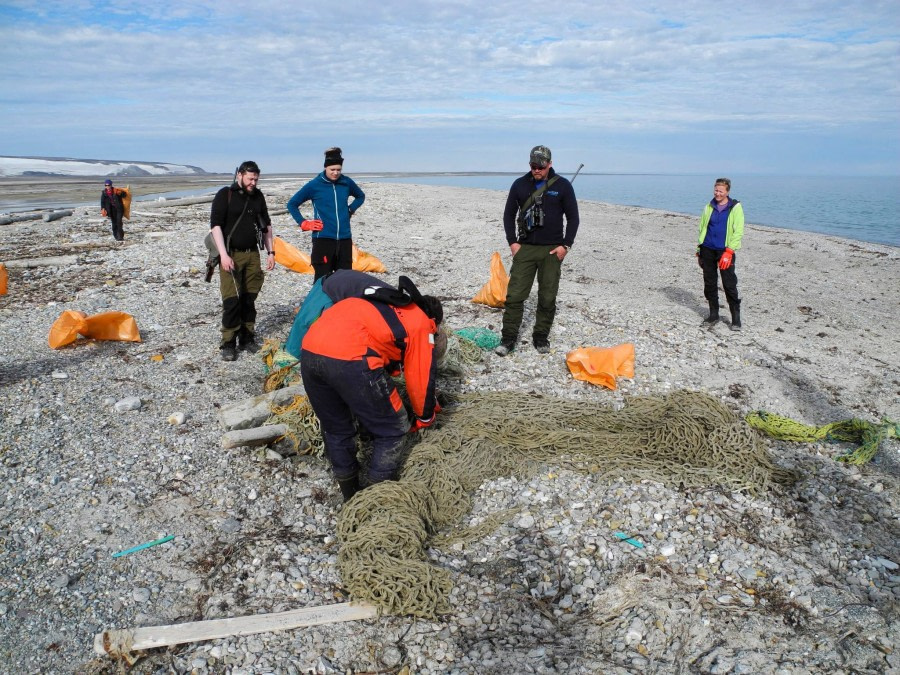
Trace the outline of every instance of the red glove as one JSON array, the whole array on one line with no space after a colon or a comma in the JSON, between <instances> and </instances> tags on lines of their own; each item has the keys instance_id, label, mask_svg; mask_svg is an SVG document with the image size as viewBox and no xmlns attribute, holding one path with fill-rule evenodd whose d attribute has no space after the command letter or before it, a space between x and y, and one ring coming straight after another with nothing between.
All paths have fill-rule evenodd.
<instances>
[{"instance_id":1,"label":"red glove","mask_svg":"<svg viewBox=\"0 0 900 675\"><path fill-rule=\"evenodd\" d=\"M726 248L724 252L719 259L718 266L720 270L725 270L731 267L734 253L733 249Z\"/></svg>"},{"instance_id":2,"label":"red glove","mask_svg":"<svg viewBox=\"0 0 900 675\"><path fill-rule=\"evenodd\" d=\"M323 222L320 220L303 220L300 226L301 230L306 231L321 231L323 228Z\"/></svg>"},{"instance_id":3,"label":"red glove","mask_svg":"<svg viewBox=\"0 0 900 675\"><path fill-rule=\"evenodd\" d=\"M409 433L413 433L427 428L431 426L434 422L437 416L433 415L430 420L423 420L420 418L416 417L414 421L409 430Z\"/></svg>"}]
</instances>

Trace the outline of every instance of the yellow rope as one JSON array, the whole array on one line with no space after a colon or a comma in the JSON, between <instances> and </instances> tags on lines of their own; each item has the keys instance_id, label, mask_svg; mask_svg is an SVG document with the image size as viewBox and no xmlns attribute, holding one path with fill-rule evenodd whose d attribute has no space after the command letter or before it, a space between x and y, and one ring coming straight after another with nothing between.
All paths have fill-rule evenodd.
<instances>
[{"instance_id":1,"label":"yellow rope","mask_svg":"<svg viewBox=\"0 0 900 675\"><path fill-rule=\"evenodd\" d=\"M900 425L887 419L883 419L880 424L856 418L833 422L819 427L809 426L788 418L764 411L755 411L748 414L745 419L749 425L779 440L802 442L826 441L833 442L850 442L860 445L856 449L839 456L836 460L857 465L865 464L873 458L881 445L886 439L900 437Z\"/></svg>"}]
</instances>

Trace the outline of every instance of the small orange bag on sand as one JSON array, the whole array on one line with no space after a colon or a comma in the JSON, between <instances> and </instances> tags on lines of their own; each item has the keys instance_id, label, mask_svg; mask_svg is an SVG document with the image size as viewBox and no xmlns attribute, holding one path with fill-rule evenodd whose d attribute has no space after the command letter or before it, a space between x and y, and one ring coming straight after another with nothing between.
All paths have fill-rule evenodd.
<instances>
[{"instance_id":1,"label":"small orange bag on sand","mask_svg":"<svg viewBox=\"0 0 900 675\"><path fill-rule=\"evenodd\" d=\"M302 252L279 237L275 236L274 243L275 261L293 271L304 274L313 274L314 270L311 264L311 259L309 255Z\"/></svg>"},{"instance_id":2,"label":"small orange bag on sand","mask_svg":"<svg viewBox=\"0 0 900 675\"><path fill-rule=\"evenodd\" d=\"M633 378L635 354L633 343L625 343L610 348L592 347L583 347L568 352L566 356L566 362L569 369L575 379L603 386L613 390L617 388L616 377L622 377Z\"/></svg>"},{"instance_id":3,"label":"small orange bag on sand","mask_svg":"<svg viewBox=\"0 0 900 675\"><path fill-rule=\"evenodd\" d=\"M4 263L0 263L0 295L6 295L8 291L8 272Z\"/></svg>"},{"instance_id":4,"label":"small orange bag on sand","mask_svg":"<svg viewBox=\"0 0 900 675\"><path fill-rule=\"evenodd\" d=\"M506 298L509 280L509 276L506 272L499 252L494 252L491 259L490 268L490 279L481 289L471 301L473 303L485 304L489 306L499 308L504 307Z\"/></svg>"},{"instance_id":5,"label":"small orange bag on sand","mask_svg":"<svg viewBox=\"0 0 900 675\"><path fill-rule=\"evenodd\" d=\"M48 339L49 346L54 349L76 342L79 334L88 339L140 342L141 340L135 319L129 314L117 311L105 312L88 317L83 312L72 310L65 310L51 327Z\"/></svg>"},{"instance_id":6,"label":"small orange bag on sand","mask_svg":"<svg viewBox=\"0 0 900 675\"><path fill-rule=\"evenodd\" d=\"M352 269L358 271L378 273L387 273L385 265L376 257L360 249L354 244L352 246Z\"/></svg>"}]
</instances>

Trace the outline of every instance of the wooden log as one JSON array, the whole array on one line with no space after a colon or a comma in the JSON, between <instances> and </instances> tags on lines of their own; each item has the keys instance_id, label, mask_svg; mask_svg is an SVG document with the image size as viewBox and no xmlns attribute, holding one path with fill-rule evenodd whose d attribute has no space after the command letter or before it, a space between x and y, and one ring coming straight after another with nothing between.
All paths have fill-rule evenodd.
<instances>
[{"instance_id":1,"label":"wooden log","mask_svg":"<svg viewBox=\"0 0 900 675\"><path fill-rule=\"evenodd\" d=\"M4 225L18 222L22 222L32 220L38 220L42 218L42 213L27 213L25 214L7 215L0 218L0 225Z\"/></svg>"},{"instance_id":2,"label":"wooden log","mask_svg":"<svg viewBox=\"0 0 900 675\"><path fill-rule=\"evenodd\" d=\"M60 210L52 211L43 215L43 222L49 222L73 215L74 211L70 209L68 210Z\"/></svg>"},{"instance_id":3,"label":"wooden log","mask_svg":"<svg viewBox=\"0 0 900 675\"><path fill-rule=\"evenodd\" d=\"M248 399L231 404L222 407L219 413L219 422L225 430L246 429L261 426L272 413L272 405L285 405L291 402L295 396L306 394L302 385L298 384L280 389Z\"/></svg>"},{"instance_id":4,"label":"wooden log","mask_svg":"<svg viewBox=\"0 0 900 675\"><path fill-rule=\"evenodd\" d=\"M149 200L139 202L142 208L154 209L167 207L184 206L210 203L214 200L214 195L181 198L168 200L159 200L155 201Z\"/></svg>"},{"instance_id":5,"label":"wooden log","mask_svg":"<svg viewBox=\"0 0 900 675\"><path fill-rule=\"evenodd\" d=\"M228 449L245 446L255 447L262 445L267 445L274 442L287 434L289 430L287 425L283 424L273 424L253 428L229 431L222 435L222 447Z\"/></svg>"},{"instance_id":6,"label":"wooden log","mask_svg":"<svg viewBox=\"0 0 900 675\"><path fill-rule=\"evenodd\" d=\"M267 632L287 630L304 627L374 618L378 616L378 609L366 603L342 603L320 607L312 607L278 613L202 621L153 627L105 631L94 636L94 652L101 655L124 656L130 652L180 644Z\"/></svg>"},{"instance_id":7,"label":"wooden log","mask_svg":"<svg viewBox=\"0 0 900 675\"><path fill-rule=\"evenodd\" d=\"M77 264L78 260L77 256L72 255L66 256L57 256L40 258L22 259L10 260L4 262L8 268L30 268L60 266L65 266Z\"/></svg>"}]
</instances>

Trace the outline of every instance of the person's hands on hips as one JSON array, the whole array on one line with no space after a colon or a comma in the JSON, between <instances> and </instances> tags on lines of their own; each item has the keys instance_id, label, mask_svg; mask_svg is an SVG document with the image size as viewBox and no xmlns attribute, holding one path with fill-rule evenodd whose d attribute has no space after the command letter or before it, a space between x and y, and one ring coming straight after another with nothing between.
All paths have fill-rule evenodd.
<instances>
[{"instance_id":1,"label":"person's hands on hips","mask_svg":"<svg viewBox=\"0 0 900 675\"><path fill-rule=\"evenodd\" d=\"M221 256L220 263L222 269L227 272L230 272L234 270L235 266L234 262L232 258L226 254L227 255Z\"/></svg>"},{"instance_id":2,"label":"person's hands on hips","mask_svg":"<svg viewBox=\"0 0 900 675\"><path fill-rule=\"evenodd\" d=\"M315 220L303 220L300 226L301 230L306 231L321 231L323 228L323 222L317 219Z\"/></svg>"},{"instance_id":3,"label":"person's hands on hips","mask_svg":"<svg viewBox=\"0 0 900 675\"><path fill-rule=\"evenodd\" d=\"M718 266L720 270L725 270L731 267L734 255L734 251L727 247L719 259Z\"/></svg>"},{"instance_id":4,"label":"person's hands on hips","mask_svg":"<svg viewBox=\"0 0 900 675\"><path fill-rule=\"evenodd\" d=\"M513 242L515 243L510 244L510 249L512 256L513 254L514 257L521 247L521 246L522 245L517 242Z\"/></svg>"}]
</instances>

